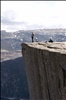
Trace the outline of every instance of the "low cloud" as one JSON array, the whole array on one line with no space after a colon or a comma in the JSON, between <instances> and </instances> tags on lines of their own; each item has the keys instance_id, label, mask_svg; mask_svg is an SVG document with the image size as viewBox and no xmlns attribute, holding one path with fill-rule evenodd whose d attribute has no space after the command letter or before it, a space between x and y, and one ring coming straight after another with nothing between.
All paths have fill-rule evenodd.
<instances>
[{"instance_id":1,"label":"low cloud","mask_svg":"<svg viewBox=\"0 0 66 100\"><path fill-rule=\"evenodd\" d=\"M23 21L22 22L14 21L8 18L3 17L1 20L1 23L4 25L26 25L27 23Z\"/></svg>"},{"instance_id":2,"label":"low cloud","mask_svg":"<svg viewBox=\"0 0 66 100\"><path fill-rule=\"evenodd\" d=\"M28 22L22 21L16 21L10 17L9 16L5 17L7 16L3 16L1 19L1 22L2 26L1 24L2 28L5 28L7 30L11 30L9 31L13 30L11 31L19 30L23 29L21 30L26 29L28 30L29 28L29 30L32 29L36 29L43 28L43 25L33 24L28 24Z\"/></svg>"}]
</instances>

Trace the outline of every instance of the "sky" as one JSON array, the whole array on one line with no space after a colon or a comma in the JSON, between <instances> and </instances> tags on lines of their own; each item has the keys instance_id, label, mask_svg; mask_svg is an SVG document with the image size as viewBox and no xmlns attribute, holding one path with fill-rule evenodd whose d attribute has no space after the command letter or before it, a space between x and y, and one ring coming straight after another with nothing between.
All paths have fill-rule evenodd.
<instances>
[{"instance_id":1,"label":"sky","mask_svg":"<svg viewBox=\"0 0 66 100\"><path fill-rule=\"evenodd\" d=\"M37 29L52 28L66 28L66 1L1 1L1 30L12 31L10 32L14 31L12 32L19 30L26 30Z\"/></svg>"}]
</instances>

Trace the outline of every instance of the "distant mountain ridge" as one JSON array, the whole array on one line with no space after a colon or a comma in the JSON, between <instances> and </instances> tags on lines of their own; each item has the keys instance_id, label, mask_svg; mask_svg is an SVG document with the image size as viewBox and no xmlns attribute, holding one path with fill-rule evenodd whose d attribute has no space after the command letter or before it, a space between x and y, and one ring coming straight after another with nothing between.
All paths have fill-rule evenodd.
<instances>
[{"instance_id":1,"label":"distant mountain ridge","mask_svg":"<svg viewBox=\"0 0 66 100\"><path fill-rule=\"evenodd\" d=\"M66 29L59 28L61 29L44 29L30 30L19 30L15 32L7 32L2 30L1 33L1 48L4 49L11 51L14 51L21 50L21 43L24 42L31 42L31 35L33 31L35 35L34 38L35 40L36 36L39 42L44 41L48 41L50 37L52 37L54 41L58 42L62 42L66 41Z\"/></svg>"}]
</instances>

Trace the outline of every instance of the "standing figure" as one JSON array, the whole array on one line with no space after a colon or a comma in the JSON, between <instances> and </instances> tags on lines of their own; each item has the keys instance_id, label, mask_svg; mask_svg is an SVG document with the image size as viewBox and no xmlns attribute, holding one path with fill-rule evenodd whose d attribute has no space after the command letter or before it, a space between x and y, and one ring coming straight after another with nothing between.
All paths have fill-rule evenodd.
<instances>
[{"instance_id":1,"label":"standing figure","mask_svg":"<svg viewBox=\"0 0 66 100\"><path fill-rule=\"evenodd\" d=\"M32 37L32 42L34 42L34 33L32 31L31 39Z\"/></svg>"}]
</instances>

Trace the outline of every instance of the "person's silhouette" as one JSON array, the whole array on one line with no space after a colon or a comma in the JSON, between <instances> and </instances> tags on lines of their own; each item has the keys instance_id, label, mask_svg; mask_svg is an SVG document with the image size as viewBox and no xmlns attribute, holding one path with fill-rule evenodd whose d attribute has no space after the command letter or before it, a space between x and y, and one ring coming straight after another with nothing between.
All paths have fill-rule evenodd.
<instances>
[{"instance_id":1,"label":"person's silhouette","mask_svg":"<svg viewBox=\"0 0 66 100\"><path fill-rule=\"evenodd\" d=\"M34 42L34 33L32 31L31 39L32 37L32 42Z\"/></svg>"},{"instance_id":2,"label":"person's silhouette","mask_svg":"<svg viewBox=\"0 0 66 100\"><path fill-rule=\"evenodd\" d=\"M51 37L50 36L49 42L51 42L52 44L53 41Z\"/></svg>"}]
</instances>

